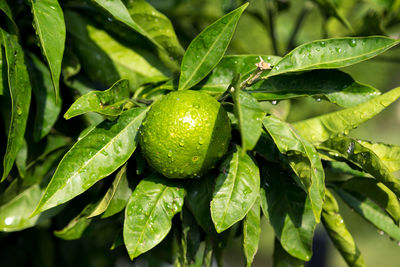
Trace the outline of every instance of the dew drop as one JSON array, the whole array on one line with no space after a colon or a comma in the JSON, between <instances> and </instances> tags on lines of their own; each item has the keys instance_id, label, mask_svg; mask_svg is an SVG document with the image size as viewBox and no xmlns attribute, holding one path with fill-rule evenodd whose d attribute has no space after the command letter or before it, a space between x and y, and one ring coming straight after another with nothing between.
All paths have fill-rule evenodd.
<instances>
[{"instance_id":1,"label":"dew drop","mask_svg":"<svg viewBox=\"0 0 400 267\"><path fill-rule=\"evenodd\" d=\"M326 45L324 41L322 41L321 43L320 41L320 46L323 47L327 46Z\"/></svg>"},{"instance_id":2,"label":"dew drop","mask_svg":"<svg viewBox=\"0 0 400 267\"><path fill-rule=\"evenodd\" d=\"M173 157L172 156L172 151L169 151L167 155L168 155L169 158Z\"/></svg>"},{"instance_id":3,"label":"dew drop","mask_svg":"<svg viewBox=\"0 0 400 267\"><path fill-rule=\"evenodd\" d=\"M353 39L352 40L351 39L349 43L351 47L355 47L356 45L356 41L357 40Z\"/></svg>"},{"instance_id":4,"label":"dew drop","mask_svg":"<svg viewBox=\"0 0 400 267\"><path fill-rule=\"evenodd\" d=\"M277 105L278 103L278 101L274 100L272 101L271 102L272 105Z\"/></svg>"},{"instance_id":5,"label":"dew drop","mask_svg":"<svg viewBox=\"0 0 400 267\"><path fill-rule=\"evenodd\" d=\"M17 114L20 115L22 114L22 111L20 107L18 106L17 105L16 110Z\"/></svg>"},{"instance_id":6,"label":"dew drop","mask_svg":"<svg viewBox=\"0 0 400 267\"><path fill-rule=\"evenodd\" d=\"M179 143L179 144L182 148L184 145L184 140L182 139Z\"/></svg>"},{"instance_id":7,"label":"dew drop","mask_svg":"<svg viewBox=\"0 0 400 267\"><path fill-rule=\"evenodd\" d=\"M379 235L383 236L384 234L384 232L382 231L377 232L379 233Z\"/></svg>"},{"instance_id":8,"label":"dew drop","mask_svg":"<svg viewBox=\"0 0 400 267\"><path fill-rule=\"evenodd\" d=\"M200 104L197 103L193 106L197 109L201 108L200 107Z\"/></svg>"},{"instance_id":9,"label":"dew drop","mask_svg":"<svg viewBox=\"0 0 400 267\"><path fill-rule=\"evenodd\" d=\"M322 101L321 100L321 98L316 98L315 100L318 102Z\"/></svg>"},{"instance_id":10,"label":"dew drop","mask_svg":"<svg viewBox=\"0 0 400 267\"><path fill-rule=\"evenodd\" d=\"M204 144L204 139L201 137L199 137L199 141L198 141L200 145Z\"/></svg>"}]
</instances>

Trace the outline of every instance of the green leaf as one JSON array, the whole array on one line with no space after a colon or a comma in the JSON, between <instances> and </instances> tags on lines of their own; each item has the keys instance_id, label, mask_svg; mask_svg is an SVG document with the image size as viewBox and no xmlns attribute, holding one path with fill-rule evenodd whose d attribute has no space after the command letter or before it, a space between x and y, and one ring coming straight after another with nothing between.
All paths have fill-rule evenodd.
<instances>
[{"instance_id":1,"label":"green leaf","mask_svg":"<svg viewBox=\"0 0 400 267\"><path fill-rule=\"evenodd\" d=\"M168 79L169 72L162 64L154 54L148 51L134 47L130 47L118 41L104 31L95 27L84 18L75 12L70 11L66 11L65 16L67 31L71 36L70 40L78 56L83 69L91 80L97 83L101 83L106 86L110 86L120 79L128 79L132 89L136 89L140 85L151 82L160 82Z\"/></svg>"},{"instance_id":2,"label":"green leaf","mask_svg":"<svg viewBox=\"0 0 400 267\"><path fill-rule=\"evenodd\" d=\"M25 176L26 171L26 167L28 152L28 148L26 140L24 139L21 147L17 154L15 162L18 170L18 172L21 178L24 178Z\"/></svg>"},{"instance_id":3,"label":"green leaf","mask_svg":"<svg viewBox=\"0 0 400 267\"><path fill-rule=\"evenodd\" d=\"M125 112L116 121L105 121L96 126L83 137L67 152L57 168L57 169L33 215L39 212L61 204L71 199L85 191L98 181L110 174L127 161L134 151L136 147L138 130L147 112L148 108L136 108Z\"/></svg>"},{"instance_id":4,"label":"green leaf","mask_svg":"<svg viewBox=\"0 0 400 267\"><path fill-rule=\"evenodd\" d=\"M251 266L255 255L257 253L260 236L261 232L260 219L260 201L259 196L253 205L253 206L249 211L246 216L244 220L243 227L243 248L246 259L247 265L249 267Z\"/></svg>"},{"instance_id":5,"label":"green leaf","mask_svg":"<svg viewBox=\"0 0 400 267\"><path fill-rule=\"evenodd\" d=\"M200 179L191 180L186 187L187 194L185 202L195 218L198 223L203 229L206 233L210 233L214 230L214 226L212 220L211 221L210 205L214 188L214 185L216 177L215 177L209 173Z\"/></svg>"},{"instance_id":6,"label":"green leaf","mask_svg":"<svg viewBox=\"0 0 400 267\"><path fill-rule=\"evenodd\" d=\"M30 0L31 10L33 15L35 30L40 42L40 46L49 66L51 74L51 78L53 82L55 95L57 101L59 98L59 82L61 71L62 60L66 36L66 32L63 14L62 10L57 0Z\"/></svg>"},{"instance_id":7,"label":"green leaf","mask_svg":"<svg viewBox=\"0 0 400 267\"><path fill-rule=\"evenodd\" d=\"M325 141L330 138L340 135L347 135L350 131L369 119L376 115L400 97L400 86L386 93L376 97L366 102L353 107L334 112L297 122L293 124L299 133L313 143L320 143Z\"/></svg>"},{"instance_id":8,"label":"green leaf","mask_svg":"<svg viewBox=\"0 0 400 267\"><path fill-rule=\"evenodd\" d=\"M93 217L99 215L103 213L102 218L106 218L111 216L123 210L128 200L132 193L132 190L129 188L126 171L126 163L118 172L111 186L101 200L96 206L93 210L88 216L88 218Z\"/></svg>"},{"instance_id":9,"label":"green leaf","mask_svg":"<svg viewBox=\"0 0 400 267\"><path fill-rule=\"evenodd\" d=\"M262 120L265 116L265 112L261 108L258 102L254 97L238 88L235 88L233 95L234 105L234 109L235 115L238 120L238 124L240 131L241 135L242 147L243 151L251 150L255 147L262 132Z\"/></svg>"},{"instance_id":10,"label":"green leaf","mask_svg":"<svg viewBox=\"0 0 400 267\"><path fill-rule=\"evenodd\" d=\"M133 21L147 33L146 37L150 39L154 43L164 51L166 52L170 60L174 62L178 65L178 68L184 53L184 50L180 44L178 39L176 35L172 24L170 20L163 14L158 11L152 6L144 0L125 0L126 6Z\"/></svg>"},{"instance_id":11,"label":"green leaf","mask_svg":"<svg viewBox=\"0 0 400 267\"><path fill-rule=\"evenodd\" d=\"M108 116L119 116L124 110L126 104L131 103L129 99L129 80L120 80L113 84L108 90L102 91L92 91L78 98L70 107L64 115L64 118L67 119L89 112L96 112L103 115Z\"/></svg>"},{"instance_id":12,"label":"green leaf","mask_svg":"<svg viewBox=\"0 0 400 267\"><path fill-rule=\"evenodd\" d=\"M316 222L318 223L320 219L325 191L325 175L321 160L314 146L301 136L287 123L283 122L278 119L270 116L264 118L263 122L264 126L273 139L281 153L283 153L287 155L289 163L293 170L300 179L301 184L303 185L309 197Z\"/></svg>"},{"instance_id":13,"label":"green leaf","mask_svg":"<svg viewBox=\"0 0 400 267\"><path fill-rule=\"evenodd\" d=\"M8 87L4 84L7 82L6 75L7 70L6 69L7 66L6 65L3 61L3 56L4 58L3 52L4 54L2 47L1 42L2 44L2 39L0 36L0 96L4 95L4 90L8 89L6 88Z\"/></svg>"},{"instance_id":14,"label":"green leaf","mask_svg":"<svg viewBox=\"0 0 400 267\"><path fill-rule=\"evenodd\" d=\"M335 190L340 197L353 209L357 212L365 219L377 228L388 234L392 238L396 240L400 240L400 228L395 224L391 218L382 211L380 207L379 207L371 201L364 197L356 193L351 193L339 188L335 188Z\"/></svg>"},{"instance_id":15,"label":"green leaf","mask_svg":"<svg viewBox=\"0 0 400 267\"><path fill-rule=\"evenodd\" d=\"M398 225L400 221L400 204L397 196L388 188L383 184L371 178L361 178L357 177L345 181L340 187L348 191L356 192L371 199L385 210L394 220Z\"/></svg>"},{"instance_id":16,"label":"green leaf","mask_svg":"<svg viewBox=\"0 0 400 267\"><path fill-rule=\"evenodd\" d=\"M323 207L322 218L322 222L329 236L333 243L345 260L348 266L352 266L357 267L366 266L363 258L352 236L343 221L343 219L339 212L339 208L337 203L334 197L329 190L327 190L325 202Z\"/></svg>"},{"instance_id":17,"label":"green leaf","mask_svg":"<svg viewBox=\"0 0 400 267\"><path fill-rule=\"evenodd\" d=\"M274 76L257 82L248 88L248 93L250 93L258 100L279 100L307 96L313 96L319 98L323 97L331 102L343 107L351 107L365 102L375 97L381 93L378 90L368 85L365 85L353 80L351 76L339 70L316 70L295 74Z\"/></svg>"},{"instance_id":18,"label":"green leaf","mask_svg":"<svg viewBox=\"0 0 400 267\"><path fill-rule=\"evenodd\" d=\"M211 216L215 226L216 231L219 233L227 229L237 222L243 219L251 208L259 195L260 179L259 169L252 159L238 147L236 147L236 151L227 158L222 164L221 169L221 173L217 178L212 200L211 203Z\"/></svg>"},{"instance_id":19,"label":"green leaf","mask_svg":"<svg viewBox=\"0 0 400 267\"><path fill-rule=\"evenodd\" d=\"M62 105L61 97L57 102L54 96L54 88L52 84L52 79L50 73L48 69L34 54L29 54L32 62L32 67L30 71L31 77L32 87L36 102L36 111L34 125L33 135L36 142L40 140L48 134L56 122L60 113Z\"/></svg>"},{"instance_id":20,"label":"green leaf","mask_svg":"<svg viewBox=\"0 0 400 267\"><path fill-rule=\"evenodd\" d=\"M73 240L80 239L82 236L84 232L90 224L92 220L88 218L88 216L93 210L96 206L95 204L91 203L84 208L82 212L70 221L67 226L60 230L54 231L54 235L58 237L59 238L66 240Z\"/></svg>"},{"instance_id":21,"label":"green leaf","mask_svg":"<svg viewBox=\"0 0 400 267\"><path fill-rule=\"evenodd\" d=\"M273 266L276 267L301 267L305 266L303 261L296 258L287 253L282 247L279 240L275 238L274 246L273 259Z\"/></svg>"},{"instance_id":22,"label":"green leaf","mask_svg":"<svg viewBox=\"0 0 400 267\"><path fill-rule=\"evenodd\" d=\"M43 218L43 214L37 215L33 217L29 217L39 200L44 190L40 188L38 184L32 186L21 192L10 200L4 204L0 206L0 231L8 232L15 231L19 231L36 225Z\"/></svg>"},{"instance_id":23,"label":"green leaf","mask_svg":"<svg viewBox=\"0 0 400 267\"><path fill-rule=\"evenodd\" d=\"M398 44L398 41L384 36L372 36L370 37L352 37L336 38L314 41L301 45L297 47L285 56L277 63L269 73L263 76L264 79L268 77L285 73L317 69L328 69L339 68L351 65L369 59L382 53L388 49Z\"/></svg>"},{"instance_id":24,"label":"green leaf","mask_svg":"<svg viewBox=\"0 0 400 267\"><path fill-rule=\"evenodd\" d=\"M397 171L400 170L400 147L399 145L395 145L380 143L373 143L368 141L364 141L360 140L359 143L365 147L373 151L381 160L388 169L392 173Z\"/></svg>"},{"instance_id":25,"label":"green leaf","mask_svg":"<svg viewBox=\"0 0 400 267\"><path fill-rule=\"evenodd\" d=\"M224 16L203 30L190 44L182 59L181 70L181 75L179 81L179 90L183 90L188 89L195 85L203 79L216 66L223 56L228 46L233 35L240 16L248 5L248 2L240 7Z\"/></svg>"},{"instance_id":26,"label":"green leaf","mask_svg":"<svg viewBox=\"0 0 400 267\"><path fill-rule=\"evenodd\" d=\"M175 186L173 182L161 177L157 174L151 176L142 180L137 186L128 202L125 212L125 217L123 233L125 246L131 259L135 258L141 254L151 249L163 240L170 230L172 223L171 221L174 215L179 212L182 208L184 197L184 189Z\"/></svg>"},{"instance_id":27,"label":"green leaf","mask_svg":"<svg viewBox=\"0 0 400 267\"><path fill-rule=\"evenodd\" d=\"M16 35L11 34L1 29L2 37L2 43L5 49L5 59L7 62L7 70L9 94L11 101L11 115L7 140L7 146L3 162L3 172L1 181L3 181L8 175L16 158L17 154L23 143L24 137L29 111L31 96L31 86L28 71L25 64L24 53Z\"/></svg>"},{"instance_id":28,"label":"green leaf","mask_svg":"<svg viewBox=\"0 0 400 267\"><path fill-rule=\"evenodd\" d=\"M400 198L400 180L395 177L387 168L382 162L377 155L367 148L363 146L355 140L350 138L342 137L337 137L324 142L319 148L327 151L336 157L340 157L345 159L358 166L384 184L389 188Z\"/></svg>"},{"instance_id":29,"label":"green leaf","mask_svg":"<svg viewBox=\"0 0 400 267\"><path fill-rule=\"evenodd\" d=\"M312 253L312 241L313 235L316 225L315 216L312 209L311 202L306 194L293 180L289 173L285 172L276 165L268 165L263 173L265 180L265 189L267 200L268 211L270 223L274 229L276 237L279 239L282 246L290 255L304 261L310 261Z\"/></svg>"}]
</instances>

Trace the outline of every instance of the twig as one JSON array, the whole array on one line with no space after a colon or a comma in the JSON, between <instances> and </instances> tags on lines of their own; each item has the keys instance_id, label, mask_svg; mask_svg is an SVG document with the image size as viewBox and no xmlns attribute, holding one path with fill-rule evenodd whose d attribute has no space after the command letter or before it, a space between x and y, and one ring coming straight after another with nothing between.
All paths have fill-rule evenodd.
<instances>
[{"instance_id":1,"label":"twig","mask_svg":"<svg viewBox=\"0 0 400 267\"><path fill-rule=\"evenodd\" d=\"M262 73L266 70L271 69L271 65L263 60L259 55L260 62L256 63L257 69L244 81L240 84L240 89L243 89L253 84L253 82L259 78Z\"/></svg>"}]
</instances>

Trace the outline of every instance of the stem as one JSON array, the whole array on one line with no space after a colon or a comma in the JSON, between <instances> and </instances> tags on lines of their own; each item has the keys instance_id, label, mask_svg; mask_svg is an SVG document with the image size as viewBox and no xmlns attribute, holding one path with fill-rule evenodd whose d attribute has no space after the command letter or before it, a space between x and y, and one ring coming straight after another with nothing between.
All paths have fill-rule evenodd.
<instances>
[{"instance_id":1,"label":"stem","mask_svg":"<svg viewBox=\"0 0 400 267\"><path fill-rule=\"evenodd\" d=\"M292 32L287 46L286 52L288 52L294 48L294 43L301 26L301 25L309 11L310 11L310 6L306 4L303 8L298 17L295 23L295 27Z\"/></svg>"},{"instance_id":2,"label":"stem","mask_svg":"<svg viewBox=\"0 0 400 267\"><path fill-rule=\"evenodd\" d=\"M275 13L276 9L275 5L273 1L268 1L268 12L269 26L269 30L271 41L272 41L273 49L275 55L279 55L278 50L276 34L275 27Z\"/></svg>"}]
</instances>

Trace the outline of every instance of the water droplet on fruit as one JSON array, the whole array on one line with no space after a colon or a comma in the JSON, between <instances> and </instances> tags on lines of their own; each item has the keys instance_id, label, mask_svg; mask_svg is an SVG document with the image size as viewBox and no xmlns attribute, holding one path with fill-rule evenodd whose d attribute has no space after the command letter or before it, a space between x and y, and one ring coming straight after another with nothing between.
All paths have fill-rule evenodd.
<instances>
[{"instance_id":1,"label":"water droplet on fruit","mask_svg":"<svg viewBox=\"0 0 400 267\"><path fill-rule=\"evenodd\" d=\"M172 151L170 151L169 150L168 155L169 158L172 157Z\"/></svg>"},{"instance_id":2,"label":"water droplet on fruit","mask_svg":"<svg viewBox=\"0 0 400 267\"><path fill-rule=\"evenodd\" d=\"M184 145L184 140L182 139L179 143L179 144L182 148Z\"/></svg>"},{"instance_id":3,"label":"water droplet on fruit","mask_svg":"<svg viewBox=\"0 0 400 267\"><path fill-rule=\"evenodd\" d=\"M193 106L197 109L201 108L200 107L200 104L197 103Z\"/></svg>"}]
</instances>

